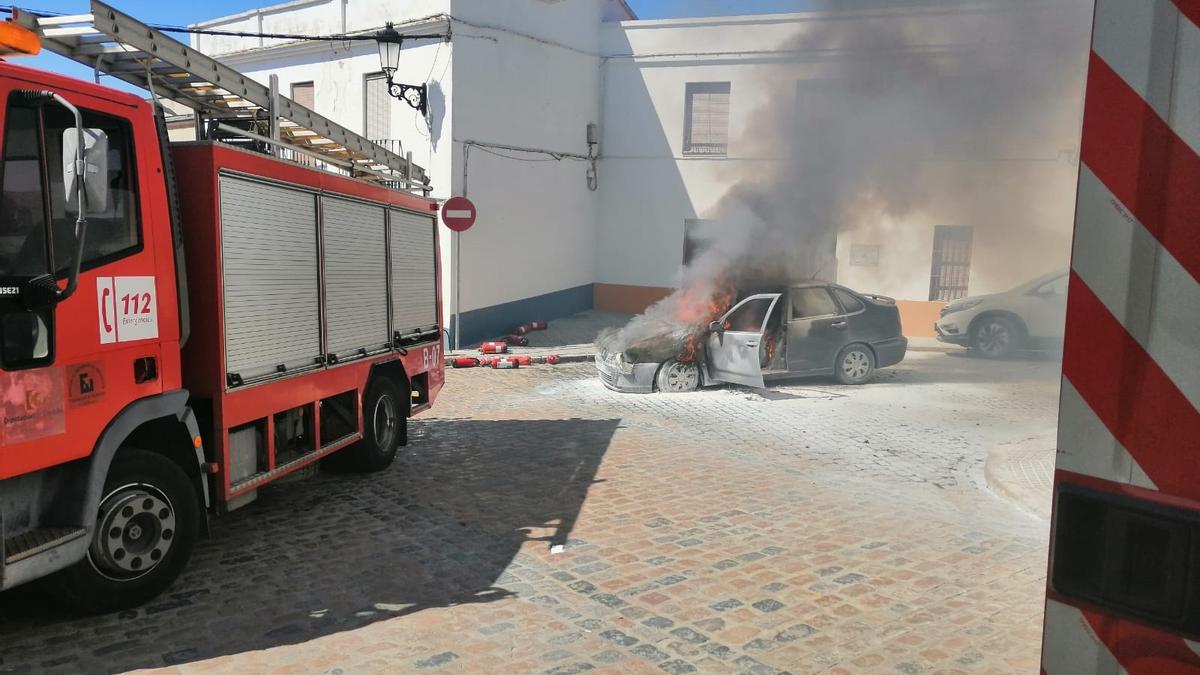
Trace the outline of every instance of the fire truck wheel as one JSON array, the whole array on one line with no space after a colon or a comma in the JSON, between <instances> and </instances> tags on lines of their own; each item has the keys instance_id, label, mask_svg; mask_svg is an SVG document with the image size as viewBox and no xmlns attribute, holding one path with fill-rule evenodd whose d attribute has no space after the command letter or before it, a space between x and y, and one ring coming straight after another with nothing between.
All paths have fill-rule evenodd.
<instances>
[{"instance_id":1,"label":"fire truck wheel","mask_svg":"<svg viewBox=\"0 0 1200 675\"><path fill-rule=\"evenodd\" d=\"M659 391L666 392L678 393L695 391L699 386L700 380L700 372L696 362L686 363L671 359L661 366L656 377L656 386Z\"/></svg>"},{"instance_id":2,"label":"fire truck wheel","mask_svg":"<svg viewBox=\"0 0 1200 675\"><path fill-rule=\"evenodd\" d=\"M835 365L835 374L838 381L843 384L854 385L864 383L870 379L875 367L875 360L873 352L863 344L852 344L842 349L837 358Z\"/></svg>"},{"instance_id":3,"label":"fire truck wheel","mask_svg":"<svg viewBox=\"0 0 1200 675\"><path fill-rule=\"evenodd\" d=\"M138 449L122 449L112 463L106 483L91 544L84 559L54 576L50 585L71 605L86 612L103 613L136 607L157 596L173 583L189 559L197 537L200 516L199 501L187 476L175 463L160 454Z\"/></svg>"},{"instance_id":4,"label":"fire truck wheel","mask_svg":"<svg viewBox=\"0 0 1200 675\"><path fill-rule=\"evenodd\" d=\"M363 399L363 440L333 455L332 459L342 458L336 467L358 472L375 472L388 468L393 462L398 448L405 434L408 416L397 388L391 380L385 377L375 377L369 384Z\"/></svg>"}]
</instances>

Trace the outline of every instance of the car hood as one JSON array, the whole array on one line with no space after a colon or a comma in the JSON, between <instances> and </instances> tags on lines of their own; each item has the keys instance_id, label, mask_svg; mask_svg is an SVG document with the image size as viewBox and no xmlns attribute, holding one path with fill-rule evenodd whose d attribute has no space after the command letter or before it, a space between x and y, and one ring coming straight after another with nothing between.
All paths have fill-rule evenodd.
<instances>
[{"instance_id":1,"label":"car hood","mask_svg":"<svg viewBox=\"0 0 1200 675\"><path fill-rule=\"evenodd\" d=\"M966 305L974 306L980 304L1002 301L1013 296L1012 291L1003 293L980 295L970 296L953 301L947 304L944 309L948 312Z\"/></svg>"},{"instance_id":2,"label":"car hood","mask_svg":"<svg viewBox=\"0 0 1200 675\"><path fill-rule=\"evenodd\" d=\"M671 329L643 338L630 344L624 351L624 359L629 363L663 362L676 356L684 349L689 339L701 332L698 327Z\"/></svg>"}]
</instances>

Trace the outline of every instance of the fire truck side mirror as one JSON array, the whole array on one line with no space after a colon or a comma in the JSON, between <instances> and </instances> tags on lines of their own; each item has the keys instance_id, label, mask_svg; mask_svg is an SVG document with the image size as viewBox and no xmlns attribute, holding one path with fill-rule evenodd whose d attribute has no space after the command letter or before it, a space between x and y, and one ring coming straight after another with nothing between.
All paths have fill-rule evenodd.
<instances>
[{"instance_id":1,"label":"fire truck side mirror","mask_svg":"<svg viewBox=\"0 0 1200 675\"><path fill-rule=\"evenodd\" d=\"M82 180L86 199L86 207L91 214L101 213L107 210L108 193L109 155L107 133L99 129L82 129L83 149L83 166L77 166L80 133L75 129L65 129L62 135L62 162L66 205L69 210L78 213L79 180Z\"/></svg>"},{"instance_id":2,"label":"fire truck side mirror","mask_svg":"<svg viewBox=\"0 0 1200 675\"><path fill-rule=\"evenodd\" d=\"M7 313L0 318L0 355L6 366L19 365L45 358L49 355L49 331L46 320L41 312L31 311Z\"/></svg>"}]
</instances>

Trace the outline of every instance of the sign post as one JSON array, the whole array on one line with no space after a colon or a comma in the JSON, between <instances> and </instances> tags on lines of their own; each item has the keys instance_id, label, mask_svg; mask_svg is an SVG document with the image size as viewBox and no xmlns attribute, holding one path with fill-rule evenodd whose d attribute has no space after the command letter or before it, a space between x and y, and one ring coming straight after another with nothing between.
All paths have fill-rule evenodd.
<instances>
[{"instance_id":1,"label":"sign post","mask_svg":"<svg viewBox=\"0 0 1200 675\"><path fill-rule=\"evenodd\" d=\"M461 316L461 271L460 258L461 244L460 235L474 224L477 216L476 206L464 196L450 198L446 201L442 208L441 214L443 223L454 232L453 248L454 284L454 301L455 327L454 350L458 351L460 347L460 336L462 331Z\"/></svg>"}]
</instances>

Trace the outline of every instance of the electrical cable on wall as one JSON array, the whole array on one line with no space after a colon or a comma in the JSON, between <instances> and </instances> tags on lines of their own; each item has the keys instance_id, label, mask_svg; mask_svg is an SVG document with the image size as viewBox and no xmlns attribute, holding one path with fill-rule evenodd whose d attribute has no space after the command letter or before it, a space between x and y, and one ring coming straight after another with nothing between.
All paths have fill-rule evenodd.
<instances>
[{"instance_id":1,"label":"electrical cable on wall","mask_svg":"<svg viewBox=\"0 0 1200 675\"><path fill-rule=\"evenodd\" d=\"M462 141L464 149L463 162L463 180L464 190L467 183L470 151L473 147L492 155L510 160L530 163L566 160L588 162L588 167L585 173L586 182L589 190L595 192L598 188L598 163L599 157L595 152L596 143L594 139L595 130L593 125L589 125L588 140L589 150L587 154L554 151L540 148L524 147L470 140ZM514 156L500 151L534 154L544 156L539 159Z\"/></svg>"}]
</instances>

